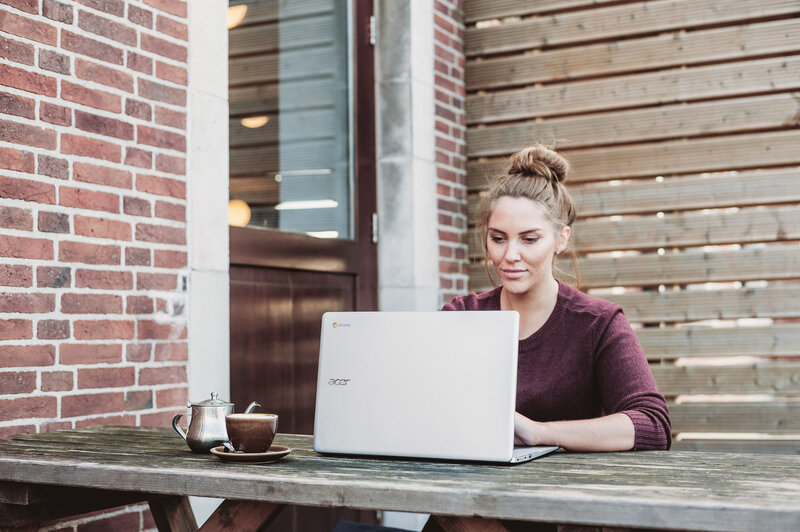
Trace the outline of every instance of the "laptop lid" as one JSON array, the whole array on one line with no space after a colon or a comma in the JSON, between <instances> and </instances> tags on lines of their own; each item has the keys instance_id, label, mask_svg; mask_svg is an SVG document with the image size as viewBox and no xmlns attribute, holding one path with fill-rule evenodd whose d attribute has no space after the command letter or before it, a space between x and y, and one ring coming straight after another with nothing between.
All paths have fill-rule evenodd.
<instances>
[{"instance_id":1,"label":"laptop lid","mask_svg":"<svg viewBox=\"0 0 800 532\"><path fill-rule=\"evenodd\" d=\"M317 452L504 462L511 462L513 449L519 315L512 311L473 311L469 312L330 312L323 316L322 323L314 434L314 448Z\"/></svg>"}]
</instances>

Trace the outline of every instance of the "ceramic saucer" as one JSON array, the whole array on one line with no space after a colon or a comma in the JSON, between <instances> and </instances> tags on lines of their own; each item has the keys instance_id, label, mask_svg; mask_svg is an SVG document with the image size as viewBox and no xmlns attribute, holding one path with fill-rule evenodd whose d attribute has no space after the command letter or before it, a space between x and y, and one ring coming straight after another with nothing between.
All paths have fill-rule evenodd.
<instances>
[{"instance_id":1,"label":"ceramic saucer","mask_svg":"<svg viewBox=\"0 0 800 532\"><path fill-rule=\"evenodd\" d=\"M272 445L266 452L260 453L228 452L223 446L214 447L209 452L225 461L248 463L267 463L276 461L284 457L290 453L292 449L288 447L276 445Z\"/></svg>"}]
</instances>

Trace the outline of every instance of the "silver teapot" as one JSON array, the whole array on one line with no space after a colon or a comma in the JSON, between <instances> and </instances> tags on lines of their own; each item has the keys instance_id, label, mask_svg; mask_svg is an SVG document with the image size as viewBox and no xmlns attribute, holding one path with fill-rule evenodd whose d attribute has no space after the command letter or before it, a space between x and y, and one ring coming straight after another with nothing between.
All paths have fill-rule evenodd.
<instances>
[{"instance_id":1,"label":"silver teapot","mask_svg":"<svg viewBox=\"0 0 800 532\"><path fill-rule=\"evenodd\" d=\"M218 399L218 393L211 392L211 398L198 403L187 403L187 407L192 409L188 430L185 433L178 423L185 414L178 414L173 418L172 425L174 429L187 443L192 451L196 453L207 453L213 448L224 444L229 440L226 428L225 415L233 413L234 403L228 402ZM250 413L260 404L253 402L246 408L245 413Z\"/></svg>"}]
</instances>

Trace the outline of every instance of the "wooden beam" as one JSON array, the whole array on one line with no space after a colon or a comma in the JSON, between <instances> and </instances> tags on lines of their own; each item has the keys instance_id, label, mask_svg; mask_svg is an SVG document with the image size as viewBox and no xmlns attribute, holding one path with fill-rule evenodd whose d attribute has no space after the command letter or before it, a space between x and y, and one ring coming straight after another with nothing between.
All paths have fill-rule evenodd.
<instances>
[{"instance_id":1,"label":"wooden beam","mask_svg":"<svg viewBox=\"0 0 800 532\"><path fill-rule=\"evenodd\" d=\"M432 516L437 525L445 532L507 532L507 528L501 524L498 520L475 517L434 516Z\"/></svg>"},{"instance_id":2,"label":"wooden beam","mask_svg":"<svg viewBox=\"0 0 800 532\"><path fill-rule=\"evenodd\" d=\"M223 532L233 530L240 532L256 532L267 527L285 507L285 505L256 501L240 501L228 499L224 501L202 526L199 532Z\"/></svg>"},{"instance_id":3,"label":"wooden beam","mask_svg":"<svg viewBox=\"0 0 800 532\"><path fill-rule=\"evenodd\" d=\"M197 532L198 526L195 517L190 505L188 497L182 496L172 496L168 497L152 498L148 499L148 503L159 532Z\"/></svg>"}]
</instances>

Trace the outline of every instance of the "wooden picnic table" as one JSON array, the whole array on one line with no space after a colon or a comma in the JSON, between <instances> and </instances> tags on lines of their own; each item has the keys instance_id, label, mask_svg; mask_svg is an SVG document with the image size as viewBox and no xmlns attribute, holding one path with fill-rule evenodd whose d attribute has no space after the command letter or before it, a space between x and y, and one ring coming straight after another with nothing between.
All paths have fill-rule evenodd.
<instances>
[{"instance_id":1,"label":"wooden picnic table","mask_svg":"<svg viewBox=\"0 0 800 532\"><path fill-rule=\"evenodd\" d=\"M60 517L141 501L148 501L159 530L197 530L186 496L216 497L226 499L202 530L256 530L270 522L285 504L428 513L434 515L445 530L503 530L498 519L539 521L584 525L713 531L800 530L800 456L687 452L642 452L591 454L560 452L518 466L379 458L322 456L313 451L311 436L279 434L276 443L294 448L290 456L270 464L227 463L211 455L195 454L170 430L129 427L100 427L14 437L11 441L0 441L0 528L28 527Z\"/></svg>"}]
</instances>

